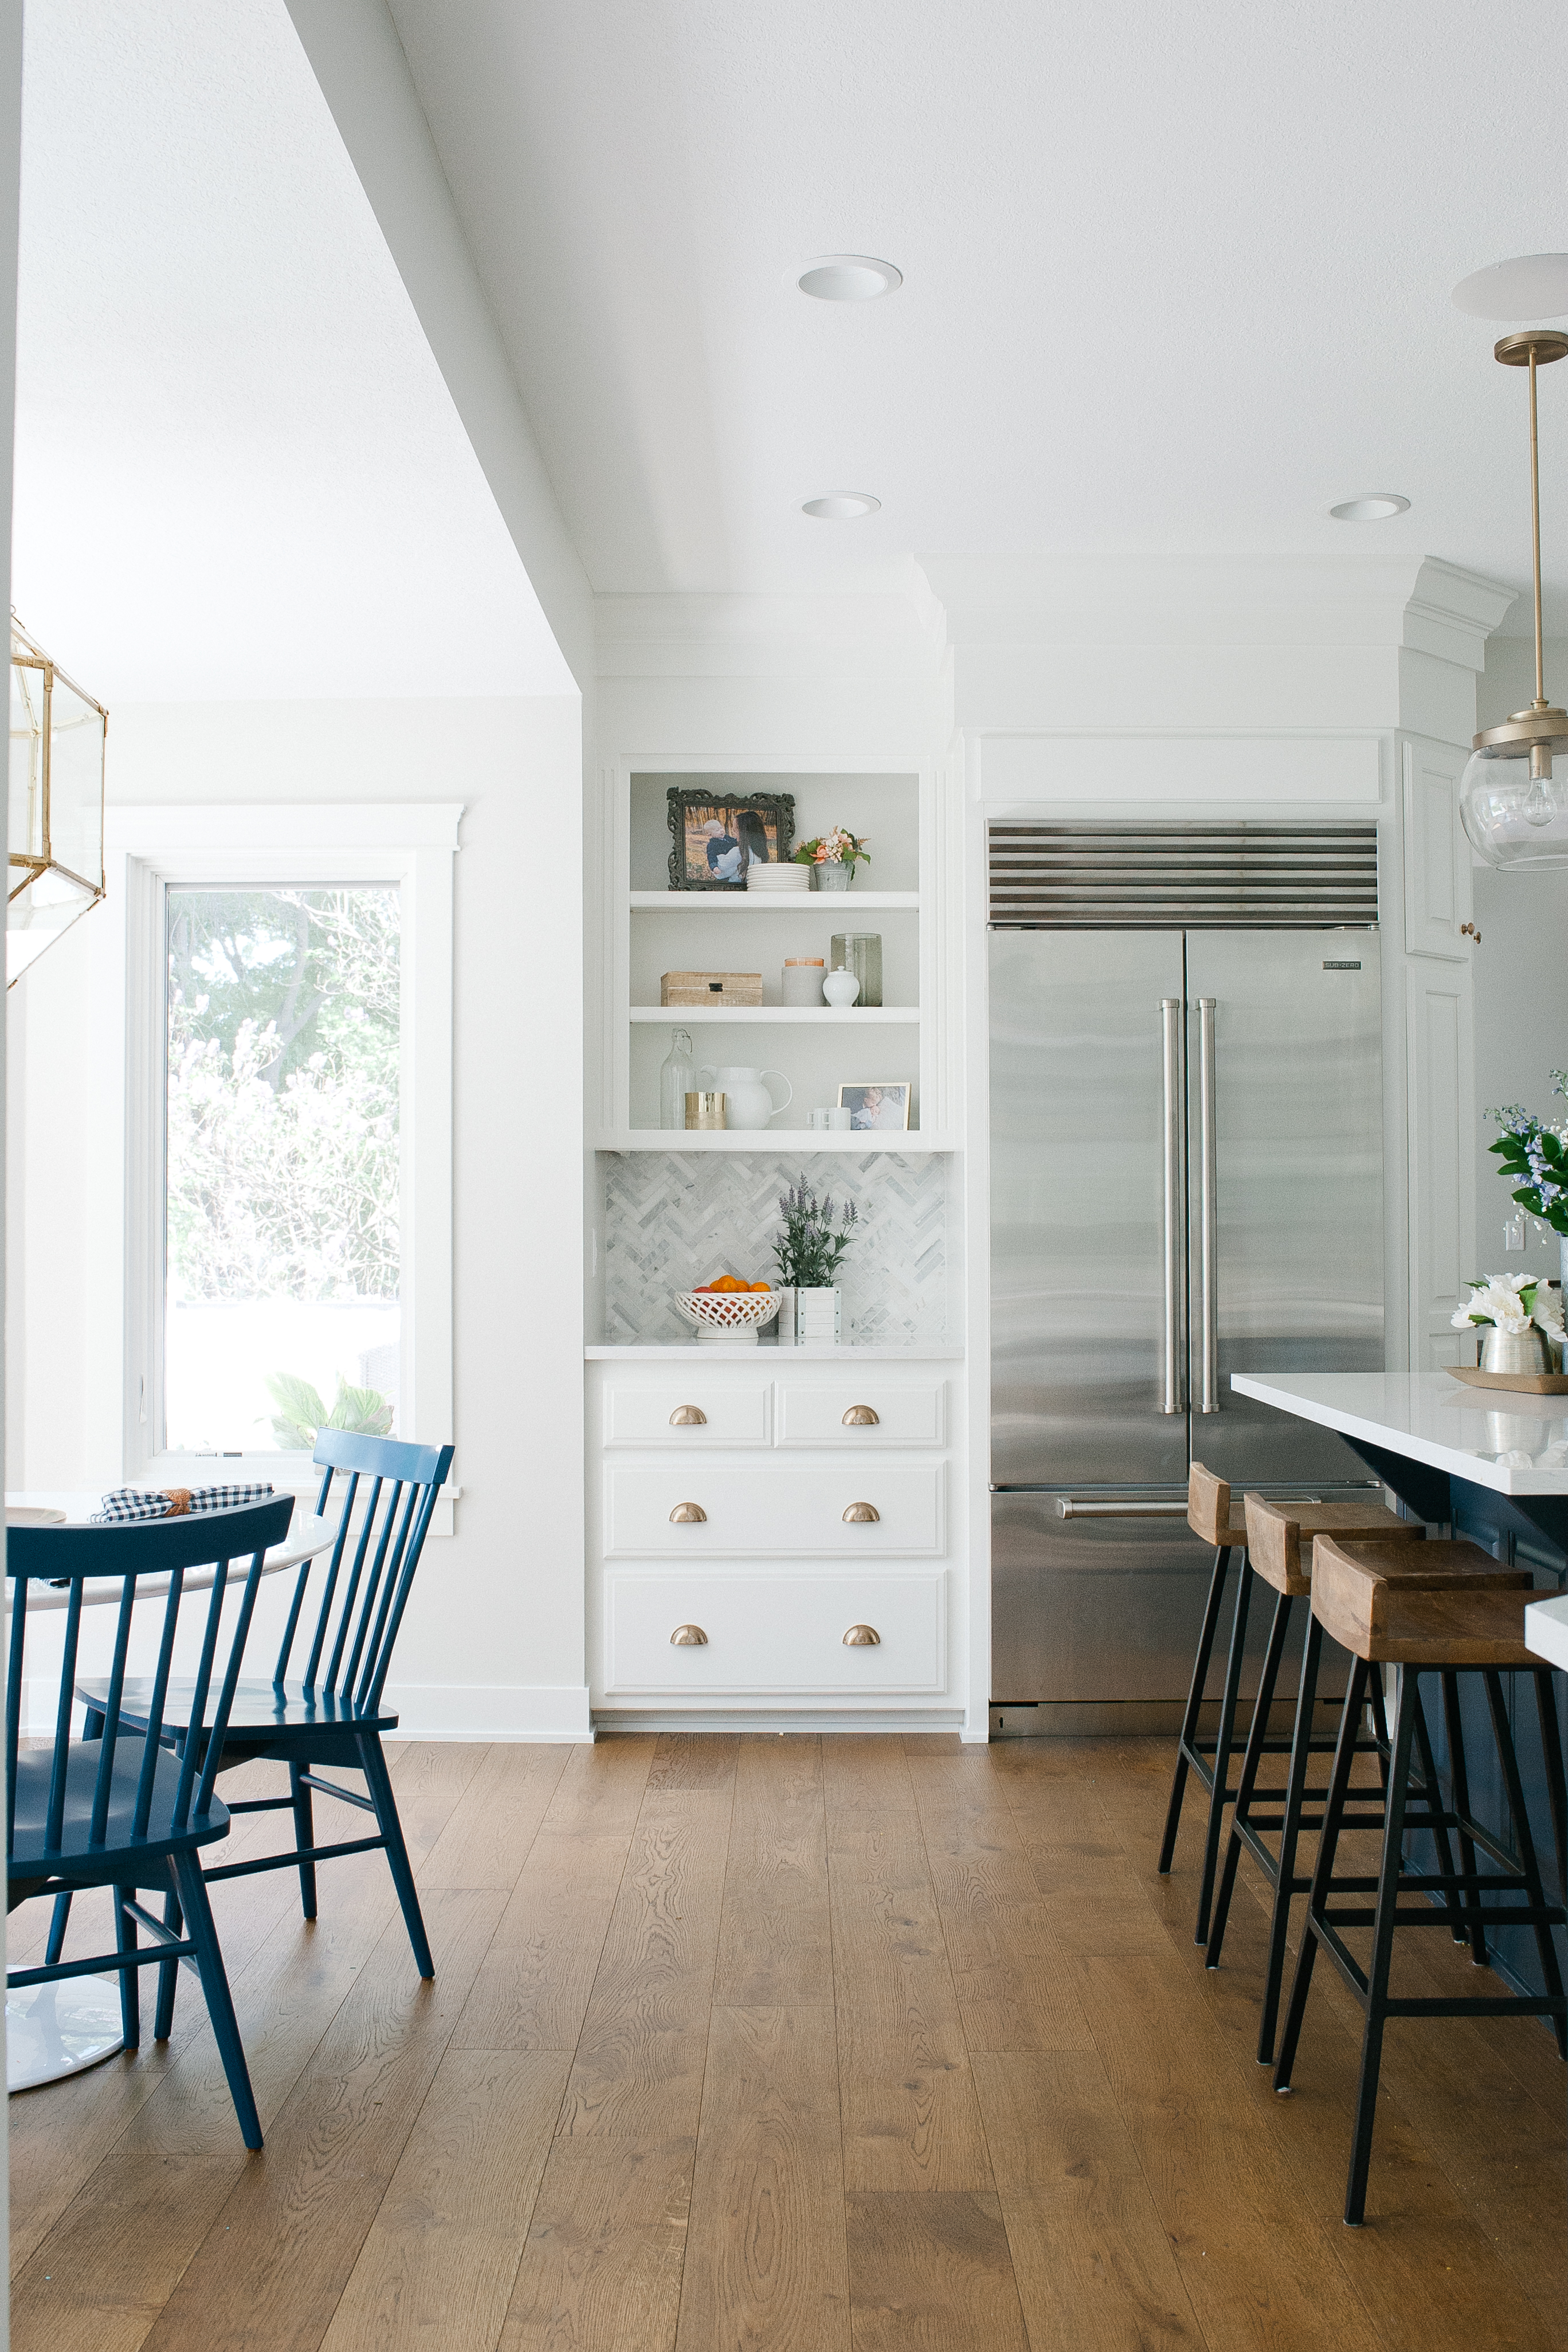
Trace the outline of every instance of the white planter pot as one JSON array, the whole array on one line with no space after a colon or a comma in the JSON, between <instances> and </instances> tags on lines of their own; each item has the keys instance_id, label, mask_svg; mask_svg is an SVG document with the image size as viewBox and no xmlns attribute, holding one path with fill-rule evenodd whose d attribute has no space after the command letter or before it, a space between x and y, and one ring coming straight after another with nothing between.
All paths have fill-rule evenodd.
<instances>
[{"instance_id":1,"label":"white planter pot","mask_svg":"<svg viewBox=\"0 0 1568 2352\"><path fill-rule=\"evenodd\" d=\"M840 1344L841 1288L834 1287L784 1288L779 1295L781 1300L777 1330L779 1346L802 1346L809 1344Z\"/></svg>"}]
</instances>

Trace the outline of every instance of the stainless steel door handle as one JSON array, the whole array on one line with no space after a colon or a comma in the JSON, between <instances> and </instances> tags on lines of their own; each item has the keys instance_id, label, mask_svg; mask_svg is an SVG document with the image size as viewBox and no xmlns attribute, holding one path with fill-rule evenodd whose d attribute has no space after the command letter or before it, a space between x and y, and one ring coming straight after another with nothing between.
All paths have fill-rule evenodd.
<instances>
[{"instance_id":1,"label":"stainless steel door handle","mask_svg":"<svg viewBox=\"0 0 1568 2352\"><path fill-rule=\"evenodd\" d=\"M1182 1176L1184 1115L1184 1006L1181 999L1168 997L1160 1001L1163 1019L1163 1323L1162 1359L1163 1412L1174 1415L1185 1407L1184 1281L1185 1261L1185 1215Z\"/></svg>"},{"instance_id":2,"label":"stainless steel door handle","mask_svg":"<svg viewBox=\"0 0 1568 2352\"><path fill-rule=\"evenodd\" d=\"M1165 1517L1186 1519L1189 1507L1184 1501L1104 1501L1064 1496L1058 1498L1056 1507L1058 1516L1064 1519L1082 1517L1109 1517L1130 1518Z\"/></svg>"},{"instance_id":3,"label":"stainless steel door handle","mask_svg":"<svg viewBox=\"0 0 1568 2352\"><path fill-rule=\"evenodd\" d=\"M1217 1246L1217 1171L1215 1035L1215 999L1199 998L1199 1047L1200 1231L1199 1241L1200 1290L1200 1412L1205 1414L1219 1412L1218 1375Z\"/></svg>"}]
</instances>

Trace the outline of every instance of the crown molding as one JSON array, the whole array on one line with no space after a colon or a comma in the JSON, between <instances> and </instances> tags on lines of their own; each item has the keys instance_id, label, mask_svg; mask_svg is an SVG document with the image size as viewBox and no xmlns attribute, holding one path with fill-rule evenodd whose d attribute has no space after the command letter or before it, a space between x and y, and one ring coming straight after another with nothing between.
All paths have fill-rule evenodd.
<instances>
[{"instance_id":1,"label":"crown molding","mask_svg":"<svg viewBox=\"0 0 1568 2352\"><path fill-rule=\"evenodd\" d=\"M1483 666L1485 642L1515 599L1510 588L1436 559L1402 552L1384 555L1155 554L921 558L920 566L952 644L1240 646L1408 646L1477 670Z\"/></svg>"}]
</instances>

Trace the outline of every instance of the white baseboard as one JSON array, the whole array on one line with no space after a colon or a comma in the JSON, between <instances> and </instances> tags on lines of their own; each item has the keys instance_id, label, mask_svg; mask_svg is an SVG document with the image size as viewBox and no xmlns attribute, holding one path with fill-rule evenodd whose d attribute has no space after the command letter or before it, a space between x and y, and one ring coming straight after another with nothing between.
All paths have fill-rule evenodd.
<instances>
[{"instance_id":1,"label":"white baseboard","mask_svg":"<svg viewBox=\"0 0 1568 2352\"><path fill-rule=\"evenodd\" d=\"M544 1686L389 1684L384 1698L401 1718L394 1738L427 1741L563 1742L590 1741L595 1738L587 1685Z\"/></svg>"},{"instance_id":2,"label":"white baseboard","mask_svg":"<svg viewBox=\"0 0 1568 2352\"><path fill-rule=\"evenodd\" d=\"M962 1709L863 1710L823 1709L702 1708L619 1709L604 1707L595 1710L594 1719L598 1734L667 1732L672 1733L808 1734L962 1733L965 1719Z\"/></svg>"}]
</instances>

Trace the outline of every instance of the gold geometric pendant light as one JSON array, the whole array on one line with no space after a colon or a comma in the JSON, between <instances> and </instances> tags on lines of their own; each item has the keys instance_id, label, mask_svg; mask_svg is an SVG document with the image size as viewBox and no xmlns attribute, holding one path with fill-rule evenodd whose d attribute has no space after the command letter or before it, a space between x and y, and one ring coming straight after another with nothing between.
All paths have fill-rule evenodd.
<instances>
[{"instance_id":1,"label":"gold geometric pendant light","mask_svg":"<svg viewBox=\"0 0 1568 2352\"><path fill-rule=\"evenodd\" d=\"M1568 866L1568 775L1554 774L1555 763L1568 759L1568 711L1547 701L1544 688L1537 409L1537 368L1568 356L1568 333L1534 328L1504 338L1495 345L1495 358L1505 366L1528 367L1534 594L1535 697L1529 708L1473 738L1473 753L1461 779L1460 807L1466 833L1479 856L1501 868L1536 869Z\"/></svg>"},{"instance_id":2,"label":"gold geometric pendant light","mask_svg":"<svg viewBox=\"0 0 1568 2352\"><path fill-rule=\"evenodd\" d=\"M108 715L98 702L74 685L21 627L12 614L6 974L7 987L79 917L104 898L104 747Z\"/></svg>"}]
</instances>

